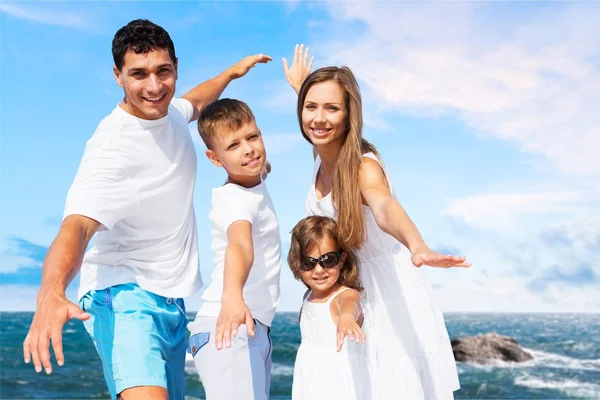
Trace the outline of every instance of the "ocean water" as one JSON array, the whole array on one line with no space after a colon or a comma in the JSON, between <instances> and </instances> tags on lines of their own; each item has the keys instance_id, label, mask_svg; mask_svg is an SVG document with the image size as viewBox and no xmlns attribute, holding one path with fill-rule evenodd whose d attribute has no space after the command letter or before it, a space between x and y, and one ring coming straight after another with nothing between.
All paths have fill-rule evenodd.
<instances>
[{"instance_id":1,"label":"ocean water","mask_svg":"<svg viewBox=\"0 0 600 400\"><path fill-rule=\"evenodd\" d=\"M463 337L492 331L513 337L534 356L534 360L519 364L498 362L488 366L474 366L458 363L461 385L461 389L454 394L456 399L600 399L600 314L492 314L453 313L445 315L447 327L451 338ZM1 342L0 361L0 399L92 399L109 397L102 373L101 365L90 339L79 321L71 321L65 326L64 337L65 366L61 368L55 367L52 375L36 374L31 366L22 362L22 343L32 318L33 313L0 313ZM300 339L296 313L278 313L273 324L272 336L274 345L271 393L271 399L290 399L294 358ZM204 393L192 363L188 360L186 367L187 395L189 399L204 399Z\"/></svg>"}]
</instances>

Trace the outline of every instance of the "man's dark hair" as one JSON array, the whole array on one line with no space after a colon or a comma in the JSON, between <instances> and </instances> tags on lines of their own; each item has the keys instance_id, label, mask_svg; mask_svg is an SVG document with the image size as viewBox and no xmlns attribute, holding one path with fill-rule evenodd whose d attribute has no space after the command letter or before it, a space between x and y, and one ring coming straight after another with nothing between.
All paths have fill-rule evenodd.
<instances>
[{"instance_id":1,"label":"man's dark hair","mask_svg":"<svg viewBox=\"0 0 600 400\"><path fill-rule=\"evenodd\" d=\"M116 32L112 44L112 52L115 65L120 72L122 68L126 52L131 49L137 54L144 54L156 49L167 49L173 62L176 63L176 59L174 45L168 33L162 27L157 25L146 19L138 19L130 22Z\"/></svg>"}]
</instances>

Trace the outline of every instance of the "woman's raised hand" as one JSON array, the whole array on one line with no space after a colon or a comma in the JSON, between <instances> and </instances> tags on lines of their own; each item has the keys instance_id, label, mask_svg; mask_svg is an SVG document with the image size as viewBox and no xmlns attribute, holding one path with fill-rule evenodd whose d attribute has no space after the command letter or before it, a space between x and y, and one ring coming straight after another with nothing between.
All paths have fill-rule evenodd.
<instances>
[{"instance_id":1,"label":"woman's raised hand","mask_svg":"<svg viewBox=\"0 0 600 400\"><path fill-rule=\"evenodd\" d=\"M294 55L292 63L289 68L286 58L283 58L284 73L287 81L298 94L303 82L310 73L314 59L314 56L310 58L310 62L308 59L309 47L304 48L304 44L296 45L294 51Z\"/></svg>"}]
</instances>

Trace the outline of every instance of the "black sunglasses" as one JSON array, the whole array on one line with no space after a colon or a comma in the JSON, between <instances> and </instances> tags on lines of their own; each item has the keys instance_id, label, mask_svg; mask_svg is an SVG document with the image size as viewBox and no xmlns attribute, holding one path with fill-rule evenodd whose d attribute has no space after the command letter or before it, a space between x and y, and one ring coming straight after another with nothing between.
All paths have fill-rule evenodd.
<instances>
[{"instance_id":1,"label":"black sunglasses","mask_svg":"<svg viewBox=\"0 0 600 400\"><path fill-rule=\"evenodd\" d=\"M333 268L339 263L342 258L342 252L330 252L324 254L317 258L306 256L304 262L300 266L301 270L306 271L310 271L315 268L317 264L324 268Z\"/></svg>"}]
</instances>

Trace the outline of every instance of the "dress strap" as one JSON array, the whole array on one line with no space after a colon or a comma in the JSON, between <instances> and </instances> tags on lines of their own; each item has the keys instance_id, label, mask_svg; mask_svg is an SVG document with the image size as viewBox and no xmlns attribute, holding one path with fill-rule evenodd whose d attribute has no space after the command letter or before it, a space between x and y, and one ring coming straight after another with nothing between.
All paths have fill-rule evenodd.
<instances>
[{"instance_id":1,"label":"dress strap","mask_svg":"<svg viewBox=\"0 0 600 400\"><path fill-rule=\"evenodd\" d=\"M330 297L325 304L329 304L330 305L331 303L338 295L347 290L351 288L348 287L343 287L333 294Z\"/></svg>"},{"instance_id":2,"label":"dress strap","mask_svg":"<svg viewBox=\"0 0 600 400\"><path fill-rule=\"evenodd\" d=\"M312 181L313 187L316 187L316 180L319 169L321 164L321 160L319 154L317 154L314 161L314 168L313 177Z\"/></svg>"}]
</instances>

